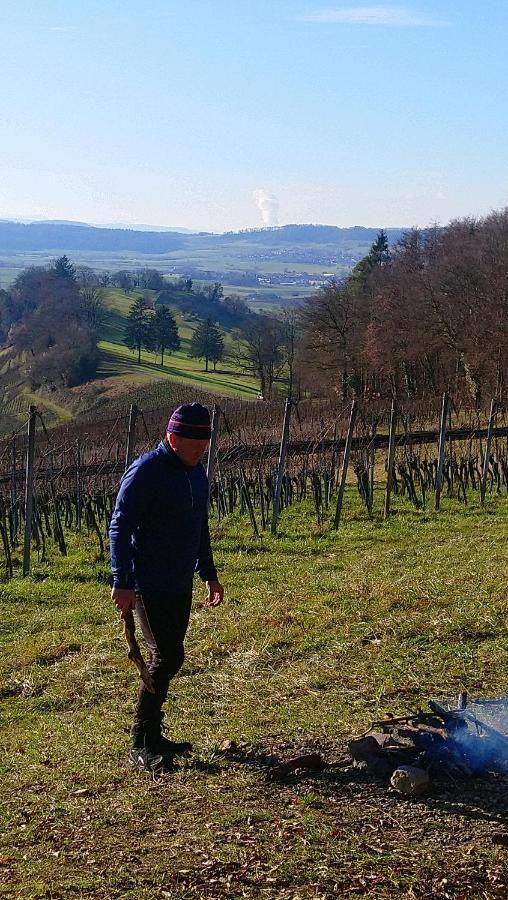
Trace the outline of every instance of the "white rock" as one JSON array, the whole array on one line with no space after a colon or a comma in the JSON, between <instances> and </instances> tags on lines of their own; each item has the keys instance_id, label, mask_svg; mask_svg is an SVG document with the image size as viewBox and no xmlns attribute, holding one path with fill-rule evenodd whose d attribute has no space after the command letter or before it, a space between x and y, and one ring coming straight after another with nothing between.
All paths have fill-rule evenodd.
<instances>
[{"instance_id":1,"label":"white rock","mask_svg":"<svg viewBox=\"0 0 508 900\"><path fill-rule=\"evenodd\" d=\"M394 789L401 793L412 795L418 795L427 792L430 786L430 779L427 771L410 765L402 765L394 771L391 780L391 784Z\"/></svg>"}]
</instances>

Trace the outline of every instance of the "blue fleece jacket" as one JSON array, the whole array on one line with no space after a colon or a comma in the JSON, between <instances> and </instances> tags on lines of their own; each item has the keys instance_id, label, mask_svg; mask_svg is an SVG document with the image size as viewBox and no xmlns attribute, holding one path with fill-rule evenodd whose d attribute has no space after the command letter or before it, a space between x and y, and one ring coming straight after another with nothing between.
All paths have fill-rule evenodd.
<instances>
[{"instance_id":1,"label":"blue fleece jacket","mask_svg":"<svg viewBox=\"0 0 508 900\"><path fill-rule=\"evenodd\" d=\"M216 580L217 576L210 544L208 521L208 481L202 464L192 467L187 467L163 440L157 448L134 461L123 476L109 530L113 578L114 587L175 592L186 592L192 589L193 575L196 570L203 581Z\"/></svg>"}]
</instances>

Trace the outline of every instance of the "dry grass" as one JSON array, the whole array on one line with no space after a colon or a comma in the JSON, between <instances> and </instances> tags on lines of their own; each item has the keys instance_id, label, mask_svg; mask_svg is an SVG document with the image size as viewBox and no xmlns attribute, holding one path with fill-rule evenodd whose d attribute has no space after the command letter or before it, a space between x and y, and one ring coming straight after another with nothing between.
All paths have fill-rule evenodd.
<instances>
[{"instance_id":1,"label":"dry grass","mask_svg":"<svg viewBox=\"0 0 508 900\"><path fill-rule=\"evenodd\" d=\"M310 509L296 507L282 515L280 538L252 539L245 523L235 518L213 527L218 561L228 594L224 605L214 612L203 608L203 590L197 585L185 665L173 684L168 713L175 737L194 740L195 753L176 773L156 779L132 774L124 763L136 677L128 662L108 595L106 567L96 560L96 548L86 537L74 542L69 556L36 566L33 579L16 579L1 587L2 798L3 832L0 860L0 896L8 898L221 898L328 898L340 896L505 898L508 879L505 787L500 780L473 780L466 786L442 785L426 800L403 801L347 764L344 740L386 711L408 711L435 694L457 693L462 687L479 694L498 694L506 688L507 507L505 498L490 498L485 512L445 499L440 516L416 512L397 499L398 512L388 524L367 522L350 490L343 530L337 535L315 527ZM281 783L266 781L266 770L274 759L308 747L319 748L329 766L321 773L295 776ZM239 749L221 753L221 743L235 740Z\"/></svg>"}]
</instances>

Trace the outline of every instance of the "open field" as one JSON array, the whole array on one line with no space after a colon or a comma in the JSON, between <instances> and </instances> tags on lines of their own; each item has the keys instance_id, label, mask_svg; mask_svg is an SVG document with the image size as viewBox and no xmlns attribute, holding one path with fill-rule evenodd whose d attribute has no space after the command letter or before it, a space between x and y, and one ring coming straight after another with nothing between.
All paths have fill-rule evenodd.
<instances>
[{"instance_id":1,"label":"open field","mask_svg":"<svg viewBox=\"0 0 508 900\"><path fill-rule=\"evenodd\" d=\"M497 695L506 689L508 662L506 635L508 510L505 497L489 496L483 512L473 496L467 508L445 498L440 513L416 511L400 497L389 523L368 522L354 487L347 490L344 526L338 534L316 527L310 507L298 505L282 513L280 538L252 539L247 521L232 517L212 525L217 561L228 595L216 612L203 608L203 589L197 584L185 665L174 682L168 712L174 736L194 741L194 755L173 774L154 779L130 773L124 761L136 682L108 596L107 565L97 558L96 544L85 536L73 540L68 554L34 566L32 578L1 584L3 654L1 663L3 833L0 854L0 896L7 898L192 898L262 898L298 900L344 896L487 898L506 897L508 825L507 780L488 776L436 785L429 797L405 801L347 762L345 740L385 712L403 713L425 704L429 696L452 695L464 688L477 695ZM271 783L265 776L271 760L307 748L319 749L329 765L320 773L306 773ZM239 749L219 750L224 740L236 740Z\"/></svg>"},{"instance_id":2,"label":"open field","mask_svg":"<svg viewBox=\"0 0 508 900\"><path fill-rule=\"evenodd\" d=\"M149 267L158 269L167 275L175 271L181 274L191 270L206 279L209 272L223 272L225 284L235 286L235 280L228 279L227 273L249 272L259 274L290 271L319 274L324 271L345 274L350 270L352 264L311 261L316 256L323 259L335 258L339 250L357 260L367 253L371 242L368 237L363 239L342 239L340 244L314 241L290 243L282 237L278 243L271 233L267 236L266 246L258 233L257 239L236 238L226 235L179 235L181 246L161 253L123 251L74 250L64 247L45 251L7 252L0 248L0 287L7 287L26 266L47 264L66 252L76 265L87 265L99 271ZM301 254L310 254L309 259L302 259Z\"/></svg>"},{"instance_id":3,"label":"open field","mask_svg":"<svg viewBox=\"0 0 508 900\"><path fill-rule=\"evenodd\" d=\"M247 271L262 275L272 272L305 272L318 275L325 271L337 274L347 274L351 267L344 265L329 265L277 259L257 259L253 254L259 253L259 245L251 245L243 241L226 248L211 249L209 245L201 248L170 251L164 254L119 252L115 253L96 251L74 251L68 254L75 265L89 266L99 272L123 269L155 268L167 275L177 273L182 275L191 270L204 280L210 279L209 272L234 273ZM0 250L0 287L8 287L22 270L30 266L46 266L67 251L63 247L61 251L4 254ZM318 246L318 250L331 254L337 251L335 246ZM231 281L232 286L235 291L241 286L241 282ZM250 294L257 295L261 288L250 288ZM368 251L368 244L362 250Z\"/></svg>"}]
</instances>

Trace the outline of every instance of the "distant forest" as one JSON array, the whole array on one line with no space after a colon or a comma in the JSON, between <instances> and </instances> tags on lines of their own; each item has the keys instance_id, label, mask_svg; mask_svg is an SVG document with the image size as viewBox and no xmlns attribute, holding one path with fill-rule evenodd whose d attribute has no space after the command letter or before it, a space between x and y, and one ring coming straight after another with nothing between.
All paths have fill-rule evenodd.
<instances>
[{"instance_id":1,"label":"distant forest","mask_svg":"<svg viewBox=\"0 0 508 900\"><path fill-rule=\"evenodd\" d=\"M343 282L330 282L306 302L302 315L302 335L299 347L299 371L303 386L311 390L316 383L343 398L354 396L367 399L391 397L407 401L415 401L436 396L447 389L457 404L480 409L491 397L506 398L508 354L508 208L482 219L466 219L453 222L446 228L407 232L392 249L382 231L368 254Z\"/></svg>"},{"instance_id":2,"label":"distant forest","mask_svg":"<svg viewBox=\"0 0 508 900\"><path fill-rule=\"evenodd\" d=\"M0 252L15 252L64 251L68 253L79 251L129 251L143 253L163 253L179 249L184 245L184 238L180 234L171 232L153 232L135 231L127 229L98 228L86 225L49 224L43 223L24 224L9 222L0 222Z\"/></svg>"}]
</instances>

